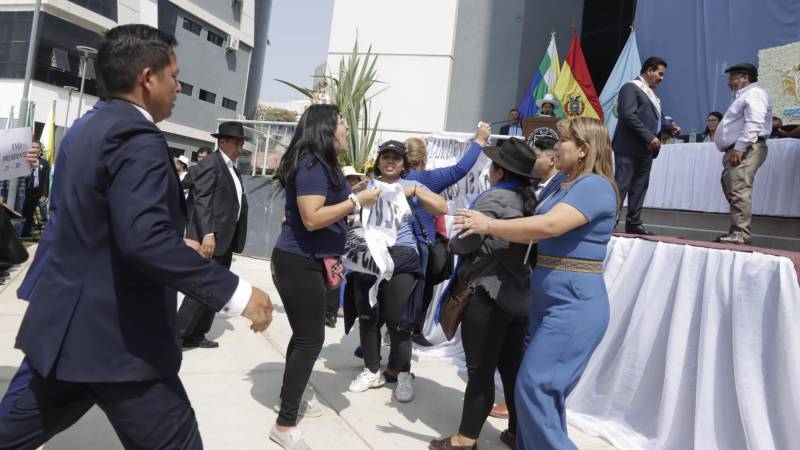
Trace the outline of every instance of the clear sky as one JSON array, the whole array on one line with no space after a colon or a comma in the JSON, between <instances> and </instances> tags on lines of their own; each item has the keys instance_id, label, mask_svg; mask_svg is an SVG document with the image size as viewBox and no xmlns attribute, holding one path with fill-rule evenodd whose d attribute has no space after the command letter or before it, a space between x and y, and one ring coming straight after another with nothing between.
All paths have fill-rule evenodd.
<instances>
[{"instance_id":1,"label":"clear sky","mask_svg":"<svg viewBox=\"0 0 800 450\"><path fill-rule=\"evenodd\" d=\"M274 79L283 79L298 85L310 88L313 82L314 69L321 63L326 62L334 0L273 0L268 31L270 44L267 48L260 95L261 101L284 101L302 99L302 95L278 82Z\"/></svg>"}]
</instances>

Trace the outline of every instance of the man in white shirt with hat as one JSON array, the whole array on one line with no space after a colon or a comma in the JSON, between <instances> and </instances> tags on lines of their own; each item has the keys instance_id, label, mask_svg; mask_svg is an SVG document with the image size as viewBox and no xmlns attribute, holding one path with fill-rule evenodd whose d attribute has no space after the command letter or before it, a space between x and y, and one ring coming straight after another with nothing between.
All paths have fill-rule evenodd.
<instances>
[{"instance_id":1,"label":"man in white shirt with hat","mask_svg":"<svg viewBox=\"0 0 800 450\"><path fill-rule=\"evenodd\" d=\"M730 205L731 215L731 225L728 234L716 238L716 242L739 244L751 244L752 186L756 172L766 159L768 152L766 140L771 133L773 104L768 92L757 83L758 75L755 65L745 63L732 66L724 71L729 74L729 85L733 94L733 101L725 113L717 129L715 136L715 144L720 151L725 152L721 182L725 196Z\"/></svg>"}]
</instances>

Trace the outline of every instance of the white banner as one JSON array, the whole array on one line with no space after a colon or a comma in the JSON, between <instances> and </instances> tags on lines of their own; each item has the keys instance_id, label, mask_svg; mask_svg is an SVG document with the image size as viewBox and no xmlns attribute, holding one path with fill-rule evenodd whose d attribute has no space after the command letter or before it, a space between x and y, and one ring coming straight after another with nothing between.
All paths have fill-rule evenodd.
<instances>
[{"instance_id":1,"label":"white banner","mask_svg":"<svg viewBox=\"0 0 800 450\"><path fill-rule=\"evenodd\" d=\"M364 207L362 215L364 222L364 232L366 243L373 261L379 270L377 282L371 287L369 294L370 305L374 307L377 302L378 287L382 281L391 279L394 268L394 264L388 250L396 243L397 232L404 221L412 214L401 183L387 184L373 179L369 186L381 189L379 200L373 205Z\"/></svg>"},{"instance_id":2,"label":"white banner","mask_svg":"<svg viewBox=\"0 0 800 450\"><path fill-rule=\"evenodd\" d=\"M24 127L4 130L0 130L0 181L14 179L20 177L29 175L31 171L30 166L25 158L26 154L31 147L32 137L30 128Z\"/></svg>"}]
</instances>

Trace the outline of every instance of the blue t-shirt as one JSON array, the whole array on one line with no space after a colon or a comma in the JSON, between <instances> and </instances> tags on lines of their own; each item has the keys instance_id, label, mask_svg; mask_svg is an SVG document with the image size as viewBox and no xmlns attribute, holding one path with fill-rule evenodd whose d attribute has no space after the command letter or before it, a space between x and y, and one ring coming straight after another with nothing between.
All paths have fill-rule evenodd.
<instances>
[{"instance_id":1,"label":"blue t-shirt","mask_svg":"<svg viewBox=\"0 0 800 450\"><path fill-rule=\"evenodd\" d=\"M410 208L412 209L412 213L407 216L398 230L395 245L395 247L406 247L417 248L417 237L412 226L416 219L413 213L416 207L422 209L421 203L417 197L407 198ZM414 185L418 186L418 189L426 189L423 185L417 181L405 179L401 179L397 181L401 186ZM369 186L373 187L374 183L370 182Z\"/></svg>"},{"instance_id":2,"label":"blue t-shirt","mask_svg":"<svg viewBox=\"0 0 800 450\"><path fill-rule=\"evenodd\" d=\"M276 243L276 248L294 254L319 257L340 255L344 253L347 230L346 217L320 230L310 231L304 225L298 208L297 197L309 195L325 196L325 207L346 201L352 191L350 186L346 181L338 191L327 171L314 155L308 154L301 159L294 182L286 186L285 221L282 226L282 230Z\"/></svg>"},{"instance_id":3,"label":"blue t-shirt","mask_svg":"<svg viewBox=\"0 0 800 450\"><path fill-rule=\"evenodd\" d=\"M542 240L538 243L538 251L540 255L598 260L604 260L606 256L606 248L615 224L616 209L617 201L615 192L609 181L598 175L590 174L581 177L572 183L560 189L543 201L537 209L536 214L544 214L551 210L557 203L566 203L580 211L587 218L588 223L578 227L560 236Z\"/></svg>"}]
</instances>

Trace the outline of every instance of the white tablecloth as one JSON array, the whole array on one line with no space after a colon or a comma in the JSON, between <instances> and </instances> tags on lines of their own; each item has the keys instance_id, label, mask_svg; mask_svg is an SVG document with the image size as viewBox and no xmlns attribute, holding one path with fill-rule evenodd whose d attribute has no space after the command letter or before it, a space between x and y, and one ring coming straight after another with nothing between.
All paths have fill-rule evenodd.
<instances>
[{"instance_id":1,"label":"white tablecloth","mask_svg":"<svg viewBox=\"0 0 800 450\"><path fill-rule=\"evenodd\" d=\"M604 276L611 301L610 327L567 404L569 423L588 433L604 437L621 449L788 449L800 446L800 291L794 266L787 258L751 253L709 249L616 237L610 242Z\"/></svg>"},{"instance_id":2,"label":"white tablecloth","mask_svg":"<svg viewBox=\"0 0 800 450\"><path fill-rule=\"evenodd\" d=\"M723 195L720 181L723 155L712 143L697 143L695 144L673 144L663 146L659 156L653 163L648 191L644 203L644 207L722 213L729 213L729 206ZM753 214L790 217L800 217L800 139L774 139L768 141L768 157L757 173L754 184L753 199Z\"/></svg>"}]
</instances>

